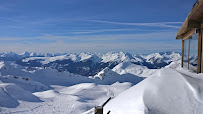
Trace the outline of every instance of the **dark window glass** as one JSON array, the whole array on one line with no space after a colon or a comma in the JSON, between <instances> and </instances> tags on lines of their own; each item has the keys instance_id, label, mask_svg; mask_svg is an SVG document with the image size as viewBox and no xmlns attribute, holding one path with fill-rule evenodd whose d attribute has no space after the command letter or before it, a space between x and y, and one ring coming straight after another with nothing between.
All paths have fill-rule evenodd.
<instances>
[{"instance_id":1,"label":"dark window glass","mask_svg":"<svg viewBox=\"0 0 203 114\"><path fill-rule=\"evenodd\" d=\"M183 62L183 66L184 68L188 68L188 55L189 43L189 39L185 39L184 42L184 51Z\"/></svg>"},{"instance_id":2,"label":"dark window glass","mask_svg":"<svg viewBox=\"0 0 203 114\"><path fill-rule=\"evenodd\" d=\"M198 34L193 34L192 37L192 39L190 39L190 45L189 48L190 46L189 55L189 69L192 71L197 72L198 57Z\"/></svg>"}]
</instances>

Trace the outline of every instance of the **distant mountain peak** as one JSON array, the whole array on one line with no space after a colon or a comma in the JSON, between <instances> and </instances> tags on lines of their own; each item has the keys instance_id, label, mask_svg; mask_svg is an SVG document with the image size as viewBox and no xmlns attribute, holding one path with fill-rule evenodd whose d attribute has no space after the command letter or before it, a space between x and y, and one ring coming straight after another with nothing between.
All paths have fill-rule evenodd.
<instances>
[{"instance_id":1,"label":"distant mountain peak","mask_svg":"<svg viewBox=\"0 0 203 114\"><path fill-rule=\"evenodd\" d=\"M105 79L105 77L110 76L114 76L119 75L110 69L110 68L107 67L105 68L96 75L95 74L94 78L99 78L101 80Z\"/></svg>"}]
</instances>

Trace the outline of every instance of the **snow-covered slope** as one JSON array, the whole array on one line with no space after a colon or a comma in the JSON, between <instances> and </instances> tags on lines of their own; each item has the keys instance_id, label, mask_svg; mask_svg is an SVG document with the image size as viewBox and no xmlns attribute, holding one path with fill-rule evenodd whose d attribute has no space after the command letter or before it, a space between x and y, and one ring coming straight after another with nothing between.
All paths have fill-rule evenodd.
<instances>
[{"instance_id":1,"label":"snow-covered slope","mask_svg":"<svg viewBox=\"0 0 203 114\"><path fill-rule=\"evenodd\" d=\"M34 113L53 114L58 113L67 114L65 113L80 114L88 110L95 106L99 105L102 102L110 97L114 97L123 91L129 88L134 84L139 82L143 79L135 76L134 77L132 83L129 83L130 80L127 75L122 77L127 79L126 80L120 79L116 79L121 77L111 76L114 78L108 78L108 76L103 80L98 80L78 75L73 74L68 72L59 72L55 69L47 68L36 67L30 68L19 65L9 61L5 61L0 63L0 70L1 74L0 79L0 113L17 113L21 114ZM118 83L123 82L125 83Z\"/></svg>"},{"instance_id":2,"label":"snow-covered slope","mask_svg":"<svg viewBox=\"0 0 203 114\"><path fill-rule=\"evenodd\" d=\"M143 80L145 78L141 77L140 77L136 75L128 73L123 74L119 74L113 71L107 67L108 68L106 68L101 71L96 75L93 77L93 79L100 80L99 82L103 84L111 84L118 81L119 82L130 82L134 84L136 84Z\"/></svg>"},{"instance_id":3,"label":"snow-covered slope","mask_svg":"<svg viewBox=\"0 0 203 114\"><path fill-rule=\"evenodd\" d=\"M184 94L187 93L182 89L182 83L187 90L193 90L183 83L191 83L194 87L194 91L199 90L203 91L199 85L202 79L199 79L197 86L194 85L196 81L188 81L182 82L185 76L180 75L174 69L178 69L179 58L178 53L158 53L150 56L138 54L134 55L122 52L116 53L111 52L104 54L87 53L73 54L44 54L30 53L26 52L26 53L17 54L11 53L2 53L0 65L0 113L17 113L21 114L34 113L53 114L57 113L66 114L80 114L89 110L90 114L93 110L92 109L105 101L110 97L115 97L105 108L105 110L111 110L114 114L114 103L127 104L129 103L130 109L137 109L137 106L143 113L142 109L151 113L156 105L160 103L168 108L169 104L165 104L162 102L173 102L172 94L175 83L179 90ZM200 100L201 100L201 94L197 91L194 96ZM193 94L188 94L182 98L193 99ZM160 92L164 92L166 91L169 101L163 98L167 98ZM163 65L161 69L148 69L157 67L156 65ZM124 103L121 96L129 98ZM154 96L156 100L159 95L160 101L153 100ZM176 79L169 79L177 76L179 77ZM122 105L121 108L125 109L125 106ZM198 101L193 104L196 106ZM160 111L165 111L165 109L161 109ZM173 61L177 61L178 62L170 63ZM154 103L150 102L149 99L153 101ZM172 81L174 81L174 85L172 85ZM139 85L132 87L132 86L137 84ZM169 80L168 81L164 83L165 80ZM155 65L155 67L149 65ZM182 72L188 72L183 70ZM83 76L78 74L84 74ZM181 84L178 84L179 80ZM178 91L176 95L179 95ZM130 102L129 99L133 99ZM190 103L188 100L186 103ZM163 68L165 66L168 68ZM138 100L138 105L136 104ZM200 89L196 88L200 87Z\"/></svg>"},{"instance_id":4,"label":"snow-covered slope","mask_svg":"<svg viewBox=\"0 0 203 114\"><path fill-rule=\"evenodd\" d=\"M127 74L127 73L140 76L145 77L146 77L150 76L154 73L159 69L149 69L145 66L139 65L134 64L130 62L123 62L119 64L112 69L115 73L116 72L121 75L123 74Z\"/></svg>"},{"instance_id":5,"label":"snow-covered slope","mask_svg":"<svg viewBox=\"0 0 203 114\"><path fill-rule=\"evenodd\" d=\"M110 109L111 113L112 114L135 114L133 113L140 114L201 114L203 110L203 75L201 74L197 75L192 73L191 74L187 72L181 73L179 72L181 72L180 68L175 70L170 68L164 68L157 72L157 73L134 86L122 93L115 98L110 101L104 108L105 112L103 113L107 113Z\"/></svg>"}]
</instances>

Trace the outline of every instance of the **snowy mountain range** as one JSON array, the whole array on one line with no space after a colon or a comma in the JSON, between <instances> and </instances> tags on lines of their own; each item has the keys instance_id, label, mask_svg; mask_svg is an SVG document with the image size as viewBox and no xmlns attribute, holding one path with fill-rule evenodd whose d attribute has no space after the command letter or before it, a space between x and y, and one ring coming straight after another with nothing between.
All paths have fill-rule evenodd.
<instances>
[{"instance_id":1,"label":"snowy mountain range","mask_svg":"<svg viewBox=\"0 0 203 114\"><path fill-rule=\"evenodd\" d=\"M161 68L169 64L173 61L181 60L180 59L180 54L175 52L164 52L151 54L147 55L141 54L133 54L121 52L109 52L104 54L92 53L85 53L73 54L75 53L67 54L68 53L60 54L50 54L46 53L46 54L33 53L25 52L20 54L16 54L16 53L11 52L9 53L0 53L0 60L5 61L15 61L15 63L24 66L31 68L32 67L49 67L55 69L56 69L60 72L68 71L68 72L81 75L84 76L93 76L95 75L107 67L111 69L112 69L117 65L123 62L129 62L134 64L139 65L145 66L150 69L156 69Z\"/></svg>"},{"instance_id":2,"label":"snowy mountain range","mask_svg":"<svg viewBox=\"0 0 203 114\"><path fill-rule=\"evenodd\" d=\"M105 114L110 110L112 114L125 113L136 113L141 114L145 113L150 114L152 113L161 114L165 113L170 114L178 114L182 113L187 114L196 113L198 114L202 112L202 94L203 88L202 83L203 81L202 74L195 74L180 68L180 53L170 52L156 53L147 55L139 54L132 55L132 54L120 52L116 53L111 52L104 54L87 53L73 54L56 54L58 55L46 54L27 53L18 54L10 52L12 53L1 53L0 56L1 61L0 64L0 113L35 114L54 114L58 113L63 114L94 114L94 107L100 105L110 97L113 99L104 107Z\"/></svg>"}]
</instances>

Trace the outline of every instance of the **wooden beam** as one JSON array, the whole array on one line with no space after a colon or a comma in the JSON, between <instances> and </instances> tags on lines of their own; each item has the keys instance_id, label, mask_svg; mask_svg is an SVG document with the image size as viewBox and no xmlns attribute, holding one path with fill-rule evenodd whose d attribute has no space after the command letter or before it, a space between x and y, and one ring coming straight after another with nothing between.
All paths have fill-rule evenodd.
<instances>
[{"instance_id":1,"label":"wooden beam","mask_svg":"<svg viewBox=\"0 0 203 114\"><path fill-rule=\"evenodd\" d=\"M201 21L197 20L199 21L188 21L188 28L200 28L201 26Z\"/></svg>"},{"instance_id":2,"label":"wooden beam","mask_svg":"<svg viewBox=\"0 0 203 114\"><path fill-rule=\"evenodd\" d=\"M188 22L188 18L186 18L184 22L178 31L176 35L176 39L182 39L183 35L183 34L187 33L184 31L188 31L186 30L187 28Z\"/></svg>"},{"instance_id":3,"label":"wooden beam","mask_svg":"<svg viewBox=\"0 0 203 114\"><path fill-rule=\"evenodd\" d=\"M189 68L190 63L190 39L187 40L189 40L188 49L188 70L190 67Z\"/></svg>"},{"instance_id":4,"label":"wooden beam","mask_svg":"<svg viewBox=\"0 0 203 114\"><path fill-rule=\"evenodd\" d=\"M194 5L191 11L188 16L188 19L191 20L200 20L201 17L203 13L203 0L197 0L197 1Z\"/></svg>"},{"instance_id":5,"label":"wooden beam","mask_svg":"<svg viewBox=\"0 0 203 114\"><path fill-rule=\"evenodd\" d=\"M104 106L113 98L109 97L111 98L107 99L108 100L104 102L102 106L96 106L95 109L95 114L103 114L103 110ZM108 113L110 113L109 111Z\"/></svg>"},{"instance_id":6,"label":"wooden beam","mask_svg":"<svg viewBox=\"0 0 203 114\"><path fill-rule=\"evenodd\" d=\"M200 28L201 29L203 29L203 23L202 21ZM203 30L202 31L203 33Z\"/></svg>"},{"instance_id":7,"label":"wooden beam","mask_svg":"<svg viewBox=\"0 0 203 114\"><path fill-rule=\"evenodd\" d=\"M95 114L103 114L103 107L99 106L95 107Z\"/></svg>"},{"instance_id":8,"label":"wooden beam","mask_svg":"<svg viewBox=\"0 0 203 114\"><path fill-rule=\"evenodd\" d=\"M203 23L201 23L200 32L199 30L199 35L201 34L201 63L200 68L201 66L200 72L203 73ZM198 36L198 37L199 37L199 36Z\"/></svg>"},{"instance_id":9,"label":"wooden beam","mask_svg":"<svg viewBox=\"0 0 203 114\"><path fill-rule=\"evenodd\" d=\"M200 28L200 23L202 23L203 21L203 0L197 0L197 1L194 5L192 9L188 15L184 22L177 33L176 38L177 39L184 39L186 38L191 34L187 33L194 30L192 29L199 28Z\"/></svg>"},{"instance_id":10,"label":"wooden beam","mask_svg":"<svg viewBox=\"0 0 203 114\"><path fill-rule=\"evenodd\" d=\"M183 40L188 38L190 36L194 34L194 32L195 28L193 29L192 29L184 34L176 37L176 39L183 39Z\"/></svg>"},{"instance_id":11,"label":"wooden beam","mask_svg":"<svg viewBox=\"0 0 203 114\"><path fill-rule=\"evenodd\" d=\"M184 55L184 40L182 38L182 52L181 63L181 67L183 67Z\"/></svg>"},{"instance_id":12,"label":"wooden beam","mask_svg":"<svg viewBox=\"0 0 203 114\"><path fill-rule=\"evenodd\" d=\"M201 66L202 56L202 29L200 29L200 31L198 35L198 62L197 69L197 73L201 73L201 68L202 64Z\"/></svg>"}]
</instances>

